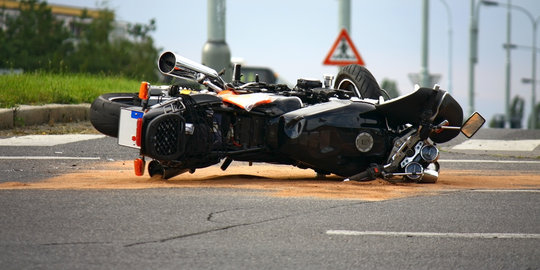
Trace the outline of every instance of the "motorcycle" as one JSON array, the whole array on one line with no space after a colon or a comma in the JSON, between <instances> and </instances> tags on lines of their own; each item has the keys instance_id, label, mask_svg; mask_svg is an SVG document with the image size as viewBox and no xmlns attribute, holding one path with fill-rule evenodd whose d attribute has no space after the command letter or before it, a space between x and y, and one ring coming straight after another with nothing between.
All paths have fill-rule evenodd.
<instances>
[{"instance_id":1,"label":"motorcycle","mask_svg":"<svg viewBox=\"0 0 540 270\"><path fill-rule=\"evenodd\" d=\"M165 179L223 162L220 168L225 171L232 161L257 162L292 165L301 168L314 170L318 176L336 174L346 180L363 181L381 178L403 177L407 181L433 183L437 181L440 169L438 144L449 141L461 133L470 139L486 121L479 113L474 113L464 124L462 109L456 100L437 85L433 88L417 88L409 94L391 100L365 67L357 65L346 66L335 77L326 75L323 81L299 79L293 88L283 84L268 84L256 76L253 82L242 82L241 65L234 65L232 81L226 82L217 71L171 52L163 52L158 61L158 70L165 75L197 83L201 89L184 88L177 84L156 86L143 81L138 93L103 94L91 104L90 120L98 131L117 138L120 145L139 149L141 155L134 160L135 175L144 175L146 158L152 159L147 166L150 177L158 175Z\"/></svg>"}]
</instances>

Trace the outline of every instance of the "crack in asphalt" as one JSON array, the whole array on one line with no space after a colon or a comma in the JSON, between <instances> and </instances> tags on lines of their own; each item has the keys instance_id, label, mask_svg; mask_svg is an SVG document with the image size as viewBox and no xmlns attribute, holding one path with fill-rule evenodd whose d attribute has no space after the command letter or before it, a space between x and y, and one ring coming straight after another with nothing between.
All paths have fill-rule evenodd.
<instances>
[{"instance_id":1,"label":"crack in asphalt","mask_svg":"<svg viewBox=\"0 0 540 270\"><path fill-rule=\"evenodd\" d=\"M306 212L298 213L291 214L274 218L257 221L253 222L236 224L217 228L202 231L191 233L178 235L170 237L154 240L142 241L124 245L124 247L130 247L149 244L160 243L186 238L194 236L202 235L215 232L223 231L234 228L247 226L256 225L279 220L286 219L292 217L297 217L303 215L311 214L322 211L352 206L365 204L376 203L371 201L362 201L353 203L333 206ZM236 208L234 209L224 210L210 213L207 217L207 221L216 222L211 220L215 214L231 211L242 209L243 208Z\"/></svg>"},{"instance_id":2,"label":"crack in asphalt","mask_svg":"<svg viewBox=\"0 0 540 270\"><path fill-rule=\"evenodd\" d=\"M228 212L242 210L247 208L235 208L233 209L228 209L220 211L212 212L207 216L207 221L215 223L221 223L223 222L219 222L212 219L214 219L214 215Z\"/></svg>"}]
</instances>

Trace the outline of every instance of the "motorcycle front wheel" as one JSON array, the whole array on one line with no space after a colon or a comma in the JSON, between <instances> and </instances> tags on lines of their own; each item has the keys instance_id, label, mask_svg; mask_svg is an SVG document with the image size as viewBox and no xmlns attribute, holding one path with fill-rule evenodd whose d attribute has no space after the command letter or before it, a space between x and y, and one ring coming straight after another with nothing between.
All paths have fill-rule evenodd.
<instances>
[{"instance_id":1,"label":"motorcycle front wheel","mask_svg":"<svg viewBox=\"0 0 540 270\"><path fill-rule=\"evenodd\" d=\"M351 64L344 67L338 72L334 85L334 89L340 89L349 91L353 92L355 96L362 99L366 98L373 99L379 99L380 96L383 96L383 92L374 77L368 69L363 66L355 64Z\"/></svg>"},{"instance_id":2,"label":"motorcycle front wheel","mask_svg":"<svg viewBox=\"0 0 540 270\"><path fill-rule=\"evenodd\" d=\"M106 135L114 137L118 137L118 127L121 108L135 106L140 106L140 102L137 93L108 93L102 95L95 99L90 108L90 120L95 129Z\"/></svg>"}]
</instances>

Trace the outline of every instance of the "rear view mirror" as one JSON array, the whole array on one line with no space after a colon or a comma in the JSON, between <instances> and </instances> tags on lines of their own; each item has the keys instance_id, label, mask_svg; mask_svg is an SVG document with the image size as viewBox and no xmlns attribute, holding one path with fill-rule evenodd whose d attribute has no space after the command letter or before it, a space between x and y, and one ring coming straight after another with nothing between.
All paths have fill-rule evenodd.
<instances>
[{"instance_id":1,"label":"rear view mirror","mask_svg":"<svg viewBox=\"0 0 540 270\"><path fill-rule=\"evenodd\" d=\"M477 112L475 112L469 117L461 127L461 131L467 138L471 138L483 125L486 121L484 117L482 116Z\"/></svg>"}]
</instances>

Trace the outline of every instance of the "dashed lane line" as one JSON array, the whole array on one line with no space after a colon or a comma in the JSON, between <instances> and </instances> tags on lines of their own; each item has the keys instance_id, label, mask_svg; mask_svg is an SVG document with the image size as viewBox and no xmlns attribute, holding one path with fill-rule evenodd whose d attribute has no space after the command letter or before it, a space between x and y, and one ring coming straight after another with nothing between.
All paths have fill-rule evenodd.
<instances>
[{"instance_id":1,"label":"dashed lane line","mask_svg":"<svg viewBox=\"0 0 540 270\"><path fill-rule=\"evenodd\" d=\"M61 156L0 156L0 160L99 160L102 158L98 157L81 157Z\"/></svg>"},{"instance_id":2,"label":"dashed lane line","mask_svg":"<svg viewBox=\"0 0 540 270\"><path fill-rule=\"evenodd\" d=\"M70 143L89 140L102 138L106 137L105 135L89 134L62 134L60 135L33 135L19 136L7 138L0 139L0 146L53 146Z\"/></svg>"},{"instance_id":3,"label":"dashed lane line","mask_svg":"<svg viewBox=\"0 0 540 270\"><path fill-rule=\"evenodd\" d=\"M540 164L540 160L493 160L473 159L466 159L460 160L462 159L440 159L439 162L445 163L495 163L524 164Z\"/></svg>"},{"instance_id":4,"label":"dashed lane line","mask_svg":"<svg viewBox=\"0 0 540 270\"><path fill-rule=\"evenodd\" d=\"M471 139L452 147L453 150L472 150L495 151L532 151L540 145L540 140L491 140L475 139Z\"/></svg>"},{"instance_id":5,"label":"dashed lane line","mask_svg":"<svg viewBox=\"0 0 540 270\"><path fill-rule=\"evenodd\" d=\"M454 233L448 232L444 233L438 232L403 232L381 231L363 231L341 230L327 230L325 234L331 235L354 236L370 236L393 237L414 237L437 238L462 238L485 239L540 239L540 234L511 233Z\"/></svg>"}]
</instances>

